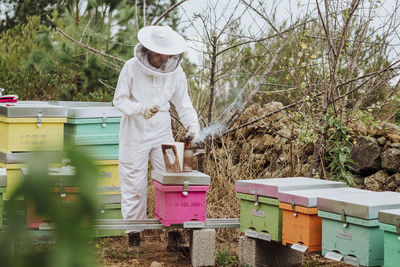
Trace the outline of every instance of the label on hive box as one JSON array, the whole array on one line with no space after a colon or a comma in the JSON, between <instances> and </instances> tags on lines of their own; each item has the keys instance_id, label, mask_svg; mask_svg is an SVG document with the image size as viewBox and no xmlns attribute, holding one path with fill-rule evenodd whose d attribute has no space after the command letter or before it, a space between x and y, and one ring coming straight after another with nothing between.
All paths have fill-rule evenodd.
<instances>
[{"instance_id":1,"label":"label on hive box","mask_svg":"<svg viewBox=\"0 0 400 267\"><path fill-rule=\"evenodd\" d=\"M98 178L112 178L112 172L109 172L101 171L99 174Z\"/></svg>"},{"instance_id":2,"label":"label on hive box","mask_svg":"<svg viewBox=\"0 0 400 267\"><path fill-rule=\"evenodd\" d=\"M304 253L308 248L309 247L298 244L293 244L291 247L291 249L293 249Z\"/></svg>"},{"instance_id":3,"label":"label on hive box","mask_svg":"<svg viewBox=\"0 0 400 267\"><path fill-rule=\"evenodd\" d=\"M253 209L252 211L252 215L257 217L261 217L264 218L265 216L265 211L261 210L259 210Z\"/></svg>"},{"instance_id":4,"label":"label on hive box","mask_svg":"<svg viewBox=\"0 0 400 267\"><path fill-rule=\"evenodd\" d=\"M336 236L336 237L345 239L350 240L352 240L352 234L344 231L342 230L338 230Z\"/></svg>"},{"instance_id":5,"label":"label on hive box","mask_svg":"<svg viewBox=\"0 0 400 267\"><path fill-rule=\"evenodd\" d=\"M328 252L325 256L325 258L330 259L336 261L342 261L340 260L344 257L341 254L333 252Z\"/></svg>"},{"instance_id":6,"label":"label on hive box","mask_svg":"<svg viewBox=\"0 0 400 267\"><path fill-rule=\"evenodd\" d=\"M257 238L257 232L252 230L245 230L245 236L255 238Z\"/></svg>"},{"instance_id":7,"label":"label on hive box","mask_svg":"<svg viewBox=\"0 0 400 267\"><path fill-rule=\"evenodd\" d=\"M351 256L344 256L345 257L343 259L344 263L355 266L359 266L360 264L359 260L355 257Z\"/></svg>"},{"instance_id":8,"label":"label on hive box","mask_svg":"<svg viewBox=\"0 0 400 267\"><path fill-rule=\"evenodd\" d=\"M266 233L258 233L257 236L257 238L263 240L267 241L271 241L271 239L270 234Z\"/></svg>"}]
</instances>

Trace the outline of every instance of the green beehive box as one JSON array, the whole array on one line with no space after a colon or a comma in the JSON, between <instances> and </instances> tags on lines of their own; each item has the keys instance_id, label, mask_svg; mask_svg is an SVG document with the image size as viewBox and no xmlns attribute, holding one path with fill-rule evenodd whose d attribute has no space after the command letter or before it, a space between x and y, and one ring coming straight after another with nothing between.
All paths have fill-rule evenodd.
<instances>
[{"instance_id":1,"label":"green beehive box","mask_svg":"<svg viewBox=\"0 0 400 267\"><path fill-rule=\"evenodd\" d=\"M238 193L236 194L240 200L240 230L248 236L252 236L260 239L280 241L282 237L282 209L279 208L279 202L277 199L260 196L257 196L257 200L253 195L248 194Z\"/></svg>"},{"instance_id":2,"label":"green beehive box","mask_svg":"<svg viewBox=\"0 0 400 267\"><path fill-rule=\"evenodd\" d=\"M116 195L116 194L112 195L102 195L100 200L102 204L100 210L99 209L98 219L122 219L121 208L121 198L120 194ZM125 234L125 230L103 230L97 229L96 232L96 237L97 237L120 236Z\"/></svg>"},{"instance_id":3,"label":"green beehive box","mask_svg":"<svg viewBox=\"0 0 400 267\"><path fill-rule=\"evenodd\" d=\"M336 188L346 186L341 182L329 181L303 177L295 177L293 178L279 178L267 179L245 180L240 180L236 181L236 191L241 200L240 223L241 225L240 229L247 236L265 240L282 241L282 209L279 209L278 192L299 189L324 188Z\"/></svg>"},{"instance_id":4,"label":"green beehive box","mask_svg":"<svg viewBox=\"0 0 400 267\"><path fill-rule=\"evenodd\" d=\"M378 266L384 264L384 236L383 231L379 228L378 213L380 210L400 207L400 193L392 192L374 192L366 190L361 190L351 194L322 196L317 199L318 212L318 216L322 217L322 253L325 257L339 261L343 259L345 263L356 265L369 266Z\"/></svg>"},{"instance_id":5,"label":"green beehive box","mask_svg":"<svg viewBox=\"0 0 400 267\"><path fill-rule=\"evenodd\" d=\"M399 266L400 260L400 209L392 209L390 210L380 210L379 215L380 229L384 231L384 267L394 267Z\"/></svg>"},{"instance_id":6,"label":"green beehive box","mask_svg":"<svg viewBox=\"0 0 400 267\"><path fill-rule=\"evenodd\" d=\"M50 102L51 104L63 106L67 108L67 121L64 126L64 138L66 142L81 146L92 158L101 160L108 159L118 159L119 135L120 122L122 114L119 110L112 106L112 102L84 102L60 101L58 102Z\"/></svg>"}]
</instances>

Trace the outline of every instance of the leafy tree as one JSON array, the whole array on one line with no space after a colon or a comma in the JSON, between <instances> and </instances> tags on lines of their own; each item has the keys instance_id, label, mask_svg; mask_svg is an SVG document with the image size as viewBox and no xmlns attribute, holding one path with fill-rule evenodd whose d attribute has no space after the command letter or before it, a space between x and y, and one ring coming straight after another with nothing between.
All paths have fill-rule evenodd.
<instances>
[{"instance_id":1,"label":"leafy tree","mask_svg":"<svg viewBox=\"0 0 400 267\"><path fill-rule=\"evenodd\" d=\"M4 5L6 7L5 12L5 19L0 20L0 33L15 26L22 23L22 24L27 22L27 16L32 16L36 15L40 17L41 22L46 25L51 25L47 17L55 10L62 11L62 1L58 0L51 0L47 1L41 0L33 0L35 1L27 0L0 0L0 5Z\"/></svg>"}]
</instances>

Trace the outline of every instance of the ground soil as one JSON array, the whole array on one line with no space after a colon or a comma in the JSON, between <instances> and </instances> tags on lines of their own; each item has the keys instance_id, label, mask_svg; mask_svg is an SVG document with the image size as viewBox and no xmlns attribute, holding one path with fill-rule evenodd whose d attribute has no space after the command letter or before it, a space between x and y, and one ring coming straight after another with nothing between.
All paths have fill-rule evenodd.
<instances>
[{"instance_id":1,"label":"ground soil","mask_svg":"<svg viewBox=\"0 0 400 267\"><path fill-rule=\"evenodd\" d=\"M131 249L127 245L127 239L125 236L101 238L96 243L96 253L100 262L104 266L110 266L114 267L127 266L144 266L149 267L154 262L160 263L162 267L186 267L191 265L189 253L180 251L168 252L166 249L168 242L166 232L161 230L148 230L142 233L142 241L140 247ZM238 244L236 241L229 244L217 240L216 254L220 254L220 256L217 255L216 266L229 266L233 267L238 266ZM326 259L317 253L306 253L302 266L306 267L323 266L351 266L341 262L337 262ZM219 264L219 259L224 256L230 265L225 265ZM183 233L188 245L189 236L188 232Z\"/></svg>"}]
</instances>

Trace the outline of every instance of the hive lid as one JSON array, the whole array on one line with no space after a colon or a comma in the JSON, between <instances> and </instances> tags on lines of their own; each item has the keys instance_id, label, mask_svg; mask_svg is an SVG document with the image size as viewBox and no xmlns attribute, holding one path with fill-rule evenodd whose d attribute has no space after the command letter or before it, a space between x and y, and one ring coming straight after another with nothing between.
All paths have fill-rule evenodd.
<instances>
[{"instance_id":1,"label":"hive lid","mask_svg":"<svg viewBox=\"0 0 400 267\"><path fill-rule=\"evenodd\" d=\"M341 188L326 188L318 189L298 190L282 191L278 193L278 200L281 202L292 204L299 206L311 208L312 207L317 207L317 199L319 196L323 196L335 194L339 195L353 193L362 190L354 188L347 187Z\"/></svg>"},{"instance_id":2,"label":"hive lid","mask_svg":"<svg viewBox=\"0 0 400 267\"><path fill-rule=\"evenodd\" d=\"M7 185L7 175L6 168L0 168L0 187L6 187Z\"/></svg>"},{"instance_id":3,"label":"hive lid","mask_svg":"<svg viewBox=\"0 0 400 267\"><path fill-rule=\"evenodd\" d=\"M101 118L106 117L104 118L115 117L121 117L122 114L117 108L113 107L111 102L90 102L68 101L51 101L50 104L60 106L67 108L68 118L76 118L74 119L83 118Z\"/></svg>"},{"instance_id":4,"label":"hive lid","mask_svg":"<svg viewBox=\"0 0 400 267\"><path fill-rule=\"evenodd\" d=\"M49 168L48 171L48 175L52 177L53 178L51 182L53 184L50 186L54 186L59 187L57 186L71 187L78 186L78 184L74 176L76 172L74 167L72 166L62 166L64 167L54 168ZM29 174L29 168L21 168L22 171L25 177Z\"/></svg>"},{"instance_id":5,"label":"hive lid","mask_svg":"<svg viewBox=\"0 0 400 267\"><path fill-rule=\"evenodd\" d=\"M400 205L399 208L393 209L380 210L378 216L380 222L396 226L400 228Z\"/></svg>"},{"instance_id":6,"label":"hive lid","mask_svg":"<svg viewBox=\"0 0 400 267\"><path fill-rule=\"evenodd\" d=\"M363 219L377 219L379 210L399 208L400 206L400 193L394 192L377 192L365 190L361 190L350 194L336 194L318 197L317 204L319 210L330 212Z\"/></svg>"},{"instance_id":7,"label":"hive lid","mask_svg":"<svg viewBox=\"0 0 400 267\"><path fill-rule=\"evenodd\" d=\"M0 116L12 118L35 118L39 116L43 117L52 118L62 118L67 117L67 108L60 106L52 105L46 102L40 101L20 101L16 103L6 103L8 104L2 103L0 105Z\"/></svg>"},{"instance_id":8,"label":"hive lid","mask_svg":"<svg viewBox=\"0 0 400 267\"><path fill-rule=\"evenodd\" d=\"M297 190L307 189L326 188L333 188L344 187L347 185L343 182L331 181L318 179L303 177L294 177L290 178L274 178L266 179L244 180L236 180L236 192L270 197L277 198L280 191Z\"/></svg>"},{"instance_id":9,"label":"hive lid","mask_svg":"<svg viewBox=\"0 0 400 267\"><path fill-rule=\"evenodd\" d=\"M182 185L186 183L187 181L189 185L210 185L211 178L207 175L198 171L185 172L179 173L172 173L164 171L158 170L152 170L151 175L152 179L162 184L173 185Z\"/></svg>"},{"instance_id":10,"label":"hive lid","mask_svg":"<svg viewBox=\"0 0 400 267\"><path fill-rule=\"evenodd\" d=\"M0 162L7 164L23 164L29 162L30 158L35 154L32 152L19 152L7 153L3 151L0 151ZM47 151L49 152L44 152L51 155L51 156L47 157L52 159L51 163L52 162L60 162L64 156L63 155L63 154L59 152Z\"/></svg>"}]
</instances>

